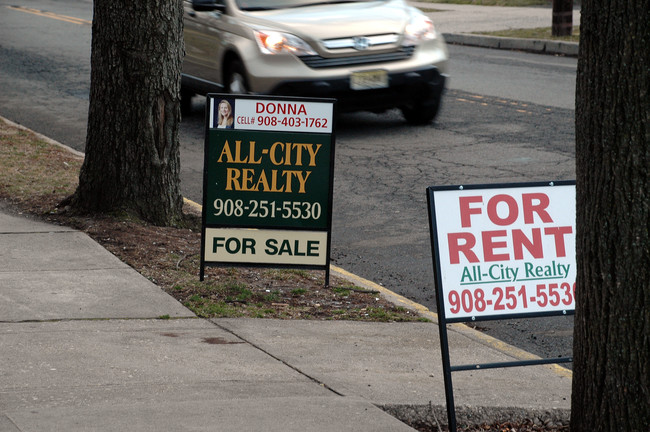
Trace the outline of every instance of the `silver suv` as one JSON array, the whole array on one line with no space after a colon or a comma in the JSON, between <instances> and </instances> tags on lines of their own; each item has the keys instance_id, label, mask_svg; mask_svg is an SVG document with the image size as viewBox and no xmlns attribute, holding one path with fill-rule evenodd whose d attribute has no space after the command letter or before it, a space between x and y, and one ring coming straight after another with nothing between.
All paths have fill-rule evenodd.
<instances>
[{"instance_id":1,"label":"silver suv","mask_svg":"<svg viewBox=\"0 0 650 432\"><path fill-rule=\"evenodd\" d=\"M442 36L435 31L432 21L419 10L406 4L403 0L184 0L184 33L186 54L183 65L181 101L184 111L191 106L191 98L195 93L222 92L337 98L340 112L366 110L378 112L393 108L400 108L406 120L413 124L430 123L436 115L444 87L448 53Z\"/></svg>"}]
</instances>

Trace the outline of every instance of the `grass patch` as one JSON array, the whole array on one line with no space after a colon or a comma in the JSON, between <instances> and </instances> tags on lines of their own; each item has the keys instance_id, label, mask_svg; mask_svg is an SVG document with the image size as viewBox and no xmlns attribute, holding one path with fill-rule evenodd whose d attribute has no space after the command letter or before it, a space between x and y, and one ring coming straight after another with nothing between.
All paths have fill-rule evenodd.
<instances>
[{"instance_id":1,"label":"grass patch","mask_svg":"<svg viewBox=\"0 0 650 432\"><path fill-rule=\"evenodd\" d=\"M281 293L278 291L274 291L264 296L264 301L267 303L271 303L281 301Z\"/></svg>"},{"instance_id":2,"label":"grass patch","mask_svg":"<svg viewBox=\"0 0 650 432\"><path fill-rule=\"evenodd\" d=\"M474 34L480 34L493 36L517 38L523 38L566 41L571 42L579 42L580 34L579 26L574 26L573 31L571 36L564 36L562 37L552 36L552 27L524 29L516 29L487 32L477 32Z\"/></svg>"},{"instance_id":3,"label":"grass patch","mask_svg":"<svg viewBox=\"0 0 650 432\"><path fill-rule=\"evenodd\" d=\"M78 182L78 174L83 161L80 157L76 157L67 151L43 141L30 132L15 128L0 128L0 159L1 163L0 176L0 188L5 194L13 197L17 201L22 202L26 200L39 199L47 200L43 203L44 207L51 206L75 192Z\"/></svg>"},{"instance_id":4,"label":"grass patch","mask_svg":"<svg viewBox=\"0 0 650 432\"><path fill-rule=\"evenodd\" d=\"M222 317L234 317L243 316L243 314L235 307L223 301L212 301L208 298L198 295L194 295L184 302L184 305L191 310L198 316L203 318Z\"/></svg>"},{"instance_id":5,"label":"grass patch","mask_svg":"<svg viewBox=\"0 0 650 432\"><path fill-rule=\"evenodd\" d=\"M475 5L482 6L501 6L518 7L541 6L552 6L552 0L418 0L424 2L436 3L453 4Z\"/></svg>"},{"instance_id":6,"label":"grass patch","mask_svg":"<svg viewBox=\"0 0 650 432\"><path fill-rule=\"evenodd\" d=\"M347 297L349 296L351 292L349 288L345 287L336 287L332 289L334 293L343 297Z\"/></svg>"},{"instance_id":7,"label":"grass patch","mask_svg":"<svg viewBox=\"0 0 650 432\"><path fill-rule=\"evenodd\" d=\"M303 279L308 279L313 276L307 271L299 269L269 269L264 272L265 276L267 276L276 280L283 281Z\"/></svg>"},{"instance_id":8,"label":"grass patch","mask_svg":"<svg viewBox=\"0 0 650 432\"><path fill-rule=\"evenodd\" d=\"M407 321L411 321L408 310L404 308L391 309L389 310L378 306L368 308L366 312L369 317L372 321L384 322ZM415 319L419 321L419 319Z\"/></svg>"}]
</instances>

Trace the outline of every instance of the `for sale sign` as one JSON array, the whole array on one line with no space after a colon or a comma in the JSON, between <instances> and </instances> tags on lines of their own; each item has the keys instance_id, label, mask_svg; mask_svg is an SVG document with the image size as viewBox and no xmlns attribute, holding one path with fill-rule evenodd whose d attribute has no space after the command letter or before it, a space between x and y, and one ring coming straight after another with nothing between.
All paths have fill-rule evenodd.
<instances>
[{"instance_id":1,"label":"for sale sign","mask_svg":"<svg viewBox=\"0 0 650 432\"><path fill-rule=\"evenodd\" d=\"M334 148L333 130L334 112L334 100L209 94L207 100L206 139L205 143L202 267L207 263L253 264L308 267L328 269L329 265Z\"/></svg>"},{"instance_id":2,"label":"for sale sign","mask_svg":"<svg viewBox=\"0 0 650 432\"><path fill-rule=\"evenodd\" d=\"M576 274L575 255L575 182L556 182L542 184L534 183L491 186L428 187L428 195L432 242L437 282L439 309L447 321L460 321L490 319L500 316L563 314L573 310Z\"/></svg>"},{"instance_id":3,"label":"for sale sign","mask_svg":"<svg viewBox=\"0 0 650 432\"><path fill-rule=\"evenodd\" d=\"M223 131L212 129L209 133L209 146L206 164L209 169L207 173L207 223L228 226L282 227L327 228L329 210L331 139L329 134L248 131L235 129Z\"/></svg>"}]
</instances>

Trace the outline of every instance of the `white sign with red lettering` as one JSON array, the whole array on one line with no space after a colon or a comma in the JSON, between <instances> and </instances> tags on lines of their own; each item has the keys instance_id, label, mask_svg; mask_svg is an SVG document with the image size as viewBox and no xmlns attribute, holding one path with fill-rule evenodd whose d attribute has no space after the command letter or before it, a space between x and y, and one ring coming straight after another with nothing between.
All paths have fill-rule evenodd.
<instances>
[{"instance_id":1,"label":"white sign with red lettering","mask_svg":"<svg viewBox=\"0 0 650 432\"><path fill-rule=\"evenodd\" d=\"M554 186L518 185L481 189L469 187L429 189L430 210L439 281L444 303L444 314L447 319L552 312L565 312L574 309L574 296L576 275L575 252L575 184L564 184Z\"/></svg>"},{"instance_id":2,"label":"white sign with red lettering","mask_svg":"<svg viewBox=\"0 0 650 432\"><path fill-rule=\"evenodd\" d=\"M292 132L331 133L333 125L333 103L310 102L304 101L282 100L277 101L250 99L238 99L233 109L234 113L234 129L258 130Z\"/></svg>"}]
</instances>

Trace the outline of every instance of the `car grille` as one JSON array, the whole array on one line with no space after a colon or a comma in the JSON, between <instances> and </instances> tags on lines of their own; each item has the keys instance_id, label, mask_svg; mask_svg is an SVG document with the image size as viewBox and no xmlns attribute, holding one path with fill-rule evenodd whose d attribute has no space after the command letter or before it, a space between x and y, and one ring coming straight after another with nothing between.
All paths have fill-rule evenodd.
<instances>
[{"instance_id":1,"label":"car grille","mask_svg":"<svg viewBox=\"0 0 650 432\"><path fill-rule=\"evenodd\" d=\"M388 33L390 34L385 34L365 36L361 36L323 40L322 42L323 46L329 50L351 48L359 49L360 45L366 48L385 45L391 45L397 43L399 39L399 35L394 33Z\"/></svg>"},{"instance_id":2,"label":"car grille","mask_svg":"<svg viewBox=\"0 0 650 432\"><path fill-rule=\"evenodd\" d=\"M343 57L326 58L317 55L303 56L298 57L309 67L316 69L355 65L362 65L376 63L396 61L407 59L411 57L415 49L415 46L402 47L398 50L393 52Z\"/></svg>"}]
</instances>

